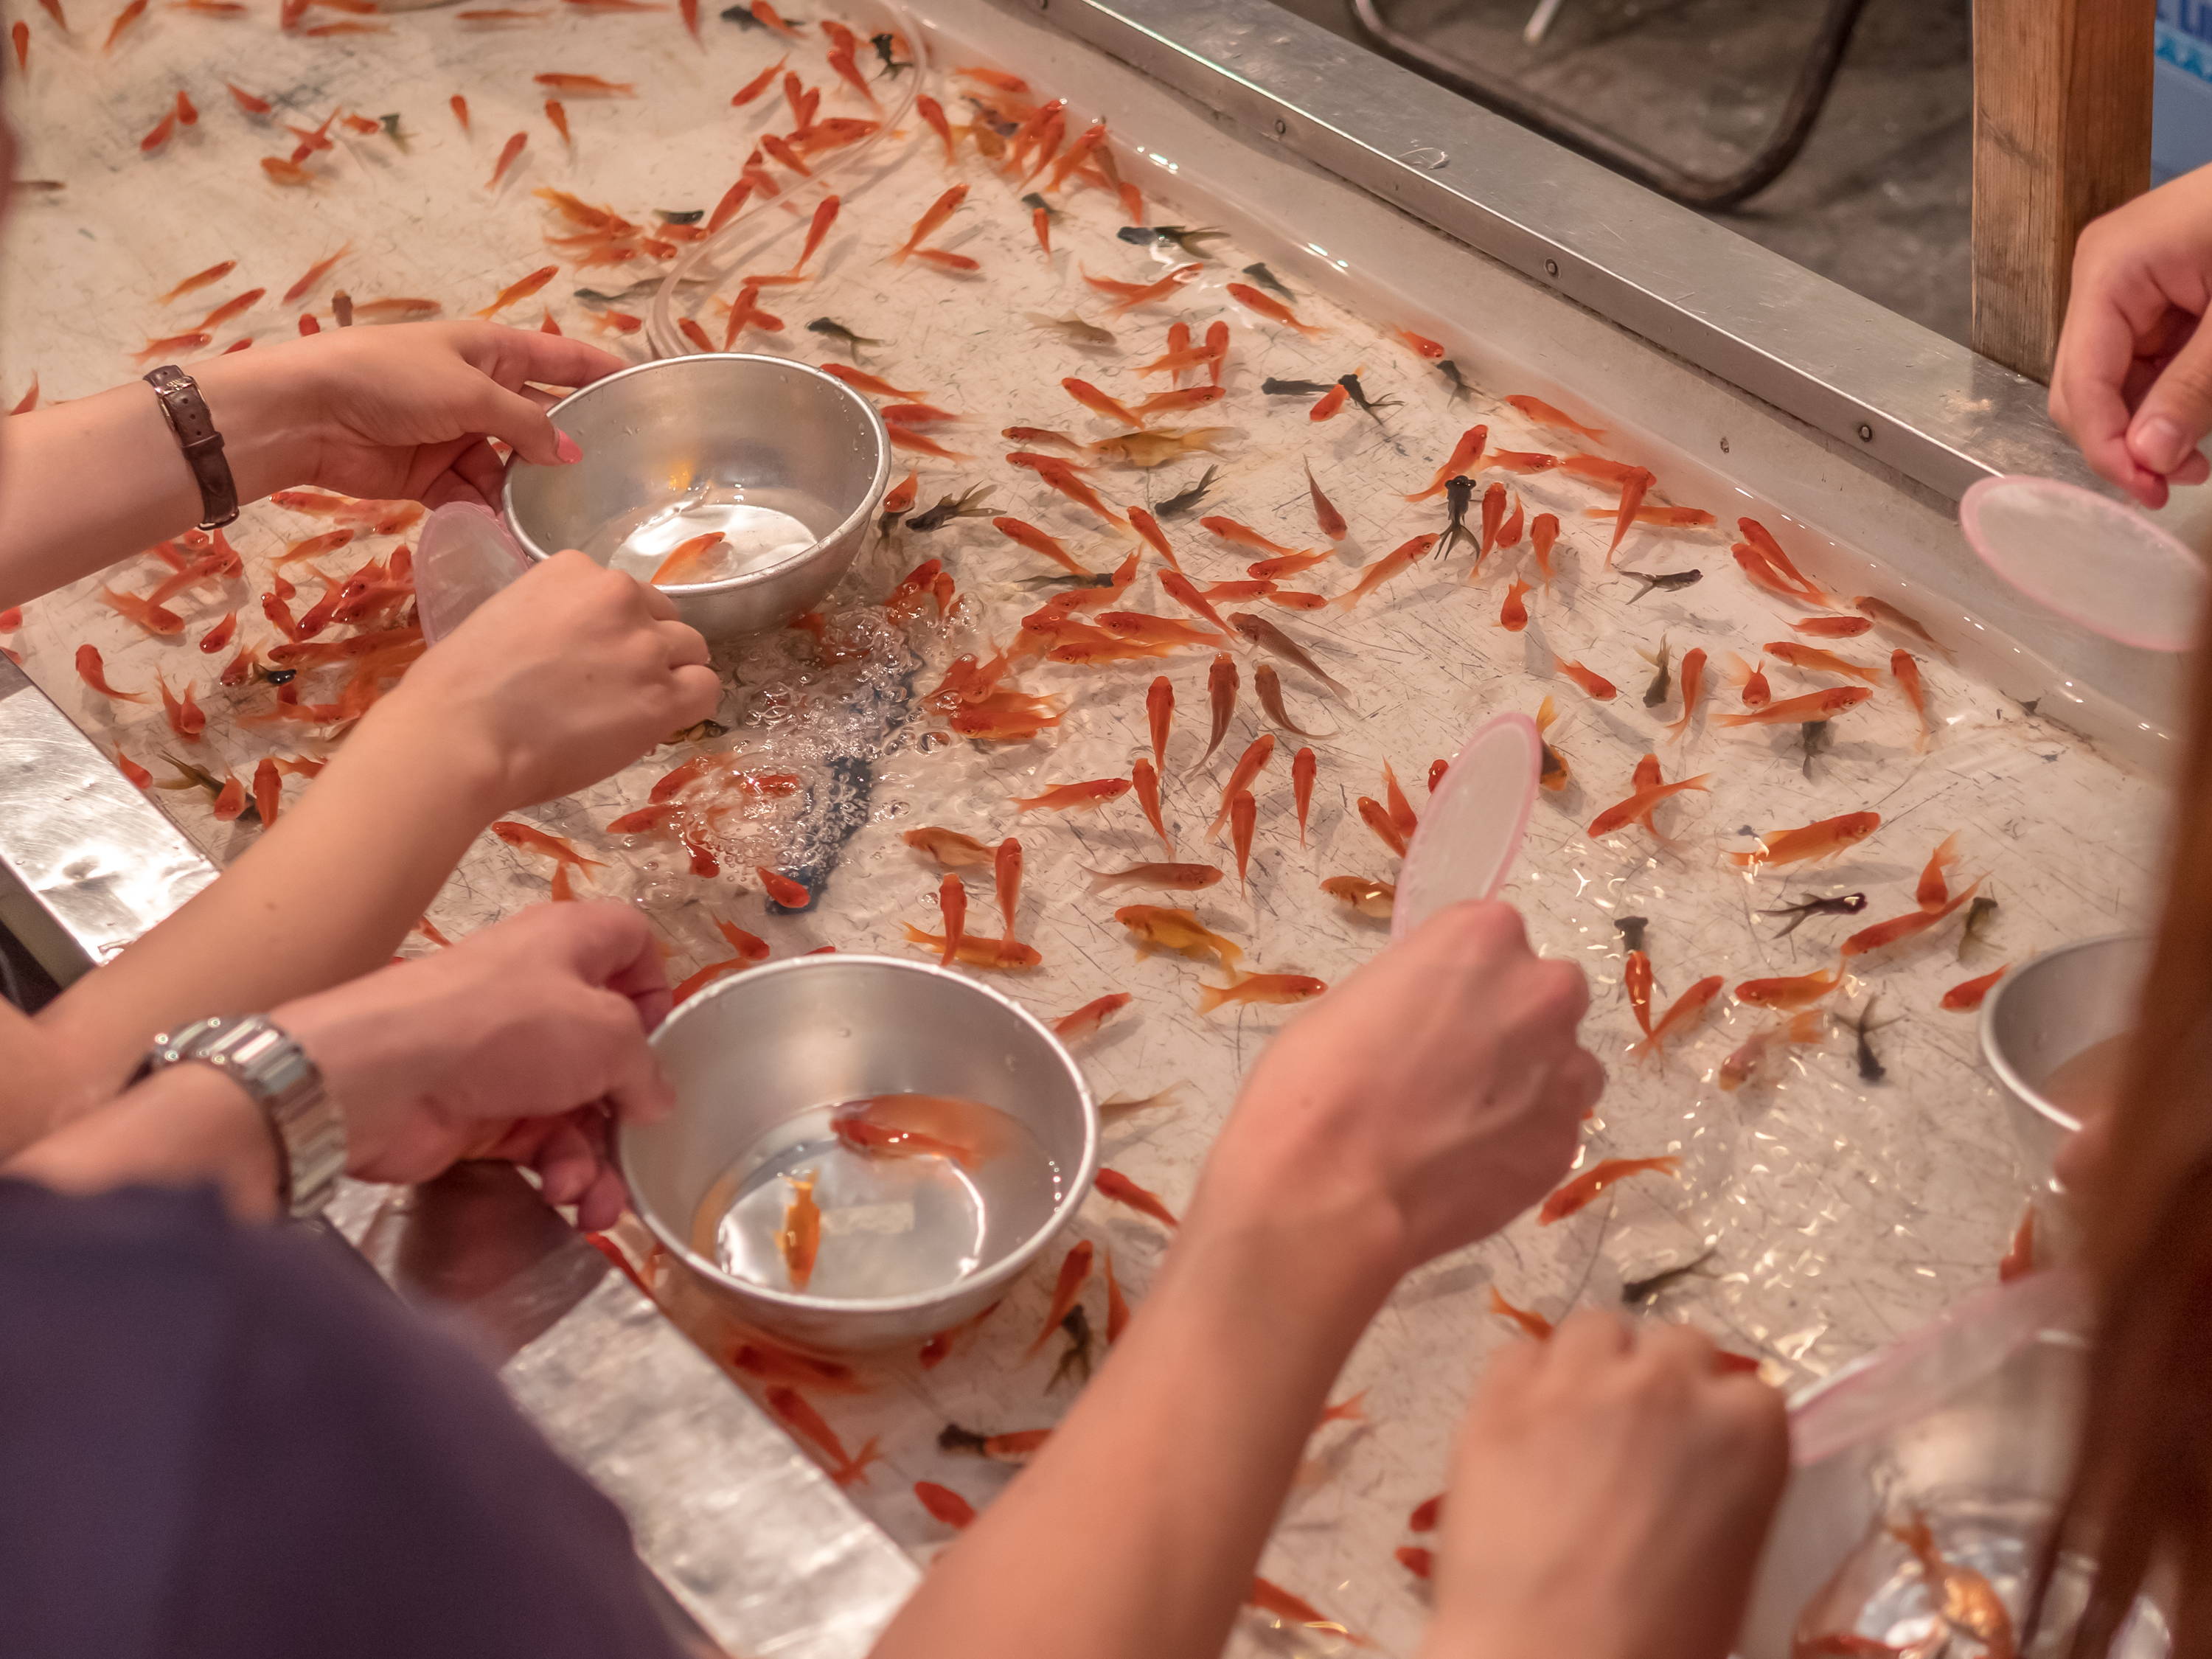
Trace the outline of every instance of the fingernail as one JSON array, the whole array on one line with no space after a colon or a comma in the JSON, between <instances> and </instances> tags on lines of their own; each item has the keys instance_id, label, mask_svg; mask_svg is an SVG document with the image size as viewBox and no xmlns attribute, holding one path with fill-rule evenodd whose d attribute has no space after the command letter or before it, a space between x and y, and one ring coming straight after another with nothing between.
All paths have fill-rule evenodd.
<instances>
[{"instance_id":1,"label":"fingernail","mask_svg":"<svg viewBox=\"0 0 2212 1659\"><path fill-rule=\"evenodd\" d=\"M2191 448L2186 435L2175 422L2160 415L2140 421L2129 437L2130 447L2144 465L2161 474L2171 472L2181 464Z\"/></svg>"},{"instance_id":2,"label":"fingernail","mask_svg":"<svg viewBox=\"0 0 2212 1659\"><path fill-rule=\"evenodd\" d=\"M556 457L562 464L574 464L581 459L582 450L570 435L564 432L556 432Z\"/></svg>"}]
</instances>

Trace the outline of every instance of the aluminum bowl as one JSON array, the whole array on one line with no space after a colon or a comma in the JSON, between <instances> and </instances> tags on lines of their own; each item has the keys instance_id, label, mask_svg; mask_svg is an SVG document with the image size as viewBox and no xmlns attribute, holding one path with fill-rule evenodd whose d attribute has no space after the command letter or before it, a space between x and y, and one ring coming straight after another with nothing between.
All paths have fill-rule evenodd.
<instances>
[{"instance_id":1,"label":"aluminum bowl","mask_svg":"<svg viewBox=\"0 0 2212 1659\"><path fill-rule=\"evenodd\" d=\"M716 640L777 628L817 605L851 566L889 477L889 438L874 407L849 387L806 364L753 354L705 354L650 362L601 379L551 407L550 418L582 447L582 459L570 465L511 465L502 489L506 520L533 560L573 546L605 564L641 522L706 492L712 505L697 504L659 528L671 542L725 526L722 516L732 505L773 508L795 518L814 538L794 552L723 580L665 586L683 620Z\"/></svg>"},{"instance_id":2,"label":"aluminum bowl","mask_svg":"<svg viewBox=\"0 0 2212 1659\"><path fill-rule=\"evenodd\" d=\"M2027 1173L2039 1191L2051 1184L2053 1161L2064 1139L2080 1127L2079 1120L2044 1097L2041 1087L2061 1065L2094 1044L2128 1030L2135 1023L2142 984L2153 945L2148 935L2130 933L2105 937L2055 949L2035 957L1999 981L1984 1006L1979 1026L1982 1048L2005 1098Z\"/></svg>"},{"instance_id":3,"label":"aluminum bowl","mask_svg":"<svg viewBox=\"0 0 2212 1659\"><path fill-rule=\"evenodd\" d=\"M1049 1030L1009 1000L945 969L889 957L839 955L793 958L727 977L680 1006L652 1039L678 1100L672 1116L652 1126L625 1125L618 1135L617 1155L638 1213L659 1240L720 1293L745 1323L811 1347L854 1352L921 1340L981 1312L1042 1253L1073 1216L1091 1186L1098 1162L1097 1112L1079 1066ZM962 1278L911 1294L865 1299L804 1293L727 1273L694 1245L693 1225L711 1190L740 1166L772 1162L777 1132L826 1105L895 1091L969 1097L1007 1113L1030 1133L1052 1169L1021 1196L1034 1200L1041 1219L1026 1235L1006 1240ZM839 1211L825 1203L823 1258L836 1246Z\"/></svg>"}]
</instances>

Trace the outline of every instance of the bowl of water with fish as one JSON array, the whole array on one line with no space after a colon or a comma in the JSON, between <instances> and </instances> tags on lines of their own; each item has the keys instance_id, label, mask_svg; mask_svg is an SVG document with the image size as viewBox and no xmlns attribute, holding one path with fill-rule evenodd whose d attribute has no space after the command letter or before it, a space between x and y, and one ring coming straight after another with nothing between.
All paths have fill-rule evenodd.
<instances>
[{"instance_id":1,"label":"bowl of water with fish","mask_svg":"<svg viewBox=\"0 0 2212 1659\"><path fill-rule=\"evenodd\" d=\"M1012 1001L958 974L910 961L843 954L791 958L731 976L684 1002L652 1039L678 1102L665 1121L620 1131L618 1156L639 1214L659 1240L751 1326L805 1346L853 1352L918 1341L982 1314L1071 1221L1097 1170L1097 1112L1078 1065L1046 1028Z\"/></svg>"},{"instance_id":2,"label":"bowl of water with fish","mask_svg":"<svg viewBox=\"0 0 2212 1659\"><path fill-rule=\"evenodd\" d=\"M890 447L884 428L872 405L849 386L806 364L758 355L720 352L651 362L605 377L551 407L550 419L583 451L574 465L543 466L517 461L508 470L502 494L506 519L528 556L541 560L569 547L665 591L683 620L716 641L773 629L818 605L853 563L888 479Z\"/></svg>"}]
</instances>

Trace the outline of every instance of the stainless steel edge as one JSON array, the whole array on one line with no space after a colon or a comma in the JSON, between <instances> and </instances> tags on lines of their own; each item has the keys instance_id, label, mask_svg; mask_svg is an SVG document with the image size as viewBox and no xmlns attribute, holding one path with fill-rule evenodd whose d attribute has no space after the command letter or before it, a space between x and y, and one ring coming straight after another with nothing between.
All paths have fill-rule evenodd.
<instances>
[{"instance_id":1,"label":"stainless steel edge","mask_svg":"<svg viewBox=\"0 0 2212 1659\"><path fill-rule=\"evenodd\" d=\"M2046 416L2045 388L1408 70L1262 0L1012 0L1094 46L1692 363L1951 500L1986 475L2027 471L2102 487Z\"/></svg>"},{"instance_id":2,"label":"stainless steel edge","mask_svg":"<svg viewBox=\"0 0 2212 1659\"><path fill-rule=\"evenodd\" d=\"M0 658L0 918L58 982L66 983L117 953L216 878L215 866L156 807L124 778L112 761L12 663Z\"/></svg>"},{"instance_id":3,"label":"stainless steel edge","mask_svg":"<svg viewBox=\"0 0 2212 1659\"><path fill-rule=\"evenodd\" d=\"M744 1394L507 1166L475 1164L412 1191L343 1183L331 1219L403 1297L458 1316L542 1433L625 1510L643 1561L672 1603L716 1644L751 1659L860 1659L916 1583L919 1570ZM213 865L16 666L0 658L0 918L64 984L107 960L176 910L217 875Z\"/></svg>"}]
</instances>

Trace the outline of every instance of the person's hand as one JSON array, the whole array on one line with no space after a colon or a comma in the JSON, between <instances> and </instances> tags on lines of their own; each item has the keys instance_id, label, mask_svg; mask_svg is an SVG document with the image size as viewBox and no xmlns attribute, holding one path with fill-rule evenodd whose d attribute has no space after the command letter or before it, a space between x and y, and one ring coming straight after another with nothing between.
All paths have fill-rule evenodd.
<instances>
[{"instance_id":1,"label":"person's hand","mask_svg":"<svg viewBox=\"0 0 2212 1659\"><path fill-rule=\"evenodd\" d=\"M458 501L495 504L503 466L486 440L496 437L525 460L543 465L574 462L581 452L544 413L558 398L540 386L583 386L628 366L618 357L579 340L481 321L464 320L334 330L195 368L206 393L218 406L236 397L246 423L280 420L287 434L283 477L359 497L418 500L434 507Z\"/></svg>"},{"instance_id":2,"label":"person's hand","mask_svg":"<svg viewBox=\"0 0 2212 1659\"><path fill-rule=\"evenodd\" d=\"M1579 968L1533 955L1517 911L1488 901L1452 906L1349 976L1275 1039L1254 1070L1209 1164L1197 1207L1231 1215L1297 1213L1357 1218L1361 1237L1391 1278L1495 1231L1545 1194L1567 1170L1576 1149L1578 1122L1602 1090L1603 1070L1576 1039L1589 992Z\"/></svg>"},{"instance_id":3,"label":"person's hand","mask_svg":"<svg viewBox=\"0 0 2212 1659\"><path fill-rule=\"evenodd\" d=\"M2197 447L2212 428L2212 336L2197 326L2212 299L2212 169L2203 167L2093 221L2078 240L2073 265L2072 289L2051 383L2050 412L2098 472L2154 509L2165 505L2169 484L2201 484L2212 470Z\"/></svg>"},{"instance_id":4,"label":"person's hand","mask_svg":"<svg viewBox=\"0 0 2212 1659\"><path fill-rule=\"evenodd\" d=\"M1788 1429L1782 1395L1748 1374L1716 1374L1711 1342L1691 1328L1587 1309L1567 1318L1548 1340L1511 1343L1480 1379L1455 1449L1434 1570L1437 1611L1425 1653L1498 1659L1724 1659L1741 1622L1760 1548L1788 1474Z\"/></svg>"},{"instance_id":5,"label":"person's hand","mask_svg":"<svg viewBox=\"0 0 2212 1659\"><path fill-rule=\"evenodd\" d=\"M702 635L678 620L668 596L571 550L544 562L487 600L414 665L402 683L374 709L370 719L408 727L409 739L447 752L462 744L485 785L485 805L494 816L572 793L612 775L675 732L712 714L722 689Z\"/></svg>"},{"instance_id":6,"label":"person's hand","mask_svg":"<svg viewBox=\"0 0 2212 1659\"><path fill-rule=\"evenodd\" d=\"M643 917L624 903L596 902L539 905L429 957L393 965L348 984L276 1007L270 1017L314 1059L348 1123L348 1172L364 1180L399 1183L428 1180L463 1158L500 1157L534 1167L551 1202L576 1205L584 1227L604 1228L620 1213L625 1194L605 1148L609 1117L650 1121L666 1114L674 1099L644 1038L670 1006L665 979Z\"/></svg>"}]
</instances>

